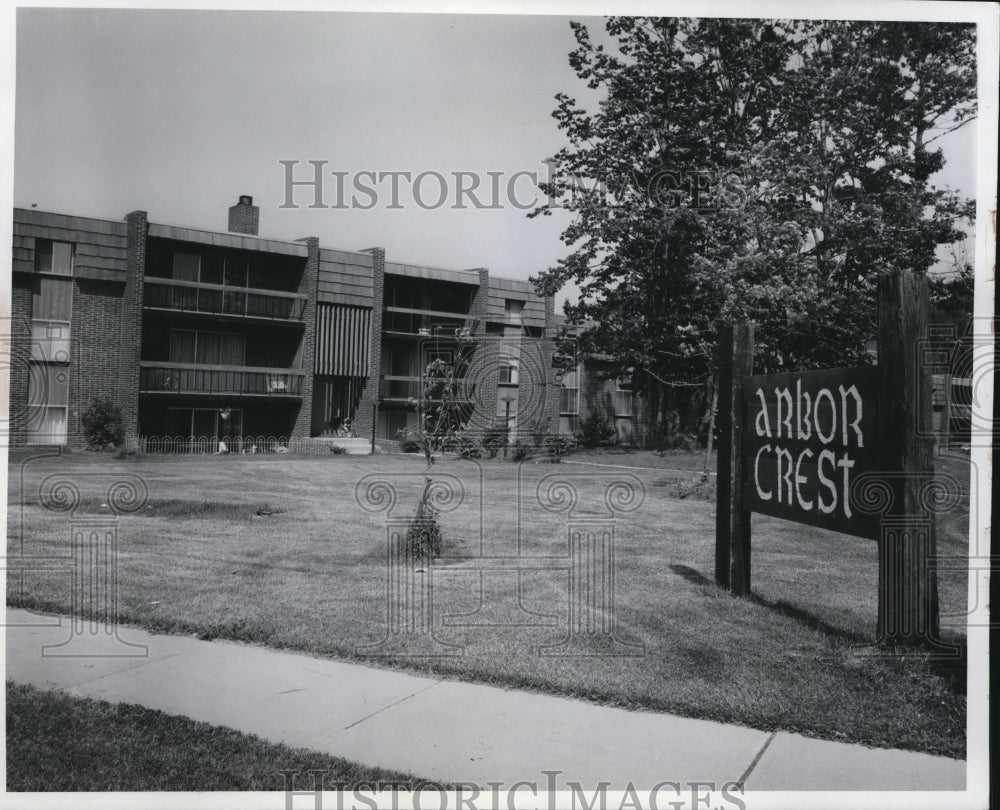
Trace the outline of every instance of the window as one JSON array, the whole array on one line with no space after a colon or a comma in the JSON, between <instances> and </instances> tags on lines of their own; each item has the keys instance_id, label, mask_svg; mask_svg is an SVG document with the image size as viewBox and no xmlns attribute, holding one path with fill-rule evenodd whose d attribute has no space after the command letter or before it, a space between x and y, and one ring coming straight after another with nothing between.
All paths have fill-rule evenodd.
<instances>
[{"instance_id":1,"label":"window","mask_svg":"<svg viewBox=\"0 0 1000 810\"><path fill-rule=\"evenodd\" d=\"M200 256L193 254L175 253L173 257L173 267L172 276L175 280L191 282L199 282L199 272Z\"/></svg>"},{"instance_id":2,"label":"window","mask_svg":"<svg viewBox=\"0 0 1000 810\"><path fill-rule=\"evenodd\" d=\"M579 413L578 390L578 373L575 371L568 372L563 376L562 385L560 393L560 414L569 415L574 415Z\"/></svg>"},{"instance_id":3,"label":"window","mask_svg":"<svg viewBox=\"0 0 1000 810\"><path fill-rule=\"evenodd\" d=\"M505 321L510 324L521 325L524 302L519 300L505 299Z\"/></svg>"},{"instance_id":4,"label":"window","mask_svg":"<svg viewBox=\"0 0 1000 810\"><path fill-rule=\"evenodd\" d=\"M27 443L43 445L65 444L67 432L67 414L69 383L69 363L34 363L30 366L28 400Z\"/></svg>"},{"instance_id":5,"label":"window","mask_svg":"<svg viewBox=\"0 0 1000 810\"><path fill-rule=\"evenodd\" d=\"M519 384L518 360L510 358L501 358L499 370L499 384L515 386Z\"/></svg>"},{"instance_id":6,"label":"window","mask_svg":"<svg viewBox=\"0 0 1000 810\"><path fill-rule=\"evenodd\" d=\"M245 288L248 286L249 266L247 259L236 257L225 257L213 254L194 254L177 252L173 254L172 276L174 280Z\"/></svg>"},{"instance_id":7,"label":"window","mask_svg":"<svg viewBox=\"0 0 1000 810\"><path fill-rule=\"evenodd\" d=\"M46 240L37 240L36 245L36 267L39 272L51 273L61 275L71 276L73 272L74 245L71 243Z\"/></svg>"},{"instance_id":8,"label":"window","mask_svg":"<svg viewBox=\"0 0 1000 810\"><path fill-rule=\"evenodd\" d=\"M615 417L631 418L633 415L633 394L630 386L627 390L623 390L619 379L616 378L615 389L612 395Z\"/></svg>"},{"instance_id":9,"label":"window","mask_svg":"<svg viewBox=\"0 0 1000 810\"><path fill-rule=\"evenodd\" d=\"M55 278L40 276L34 279L31 328L32 332L31 359L40 362L68 362L73 285L72 279Z\"/></svg>"},{"instance_id":10,"label":"window","mask_svg":"<svg viewBox=\"0 0 1000 810\"><path fill-rule=\"evenodd\" d=\"M31 341L26 439L28 444L46 445L66 443L70 361L70 343L73 285L73 244L40 240L37 244L37 264L39 272L68 277L64 278L42 275L35 277L32 296Z\"/></svg>"},{"instance_id":11,"label":"window","mask_svg":"<svg viewBox=\"0 0 1000 810\"><path fill-rule=\"evenodd\" d=\"M183 363L211 365L245 366L245 335L236 333L222 333L187 330L171 330L170 361L174 363Z\"/></svg>"}]
</instances>

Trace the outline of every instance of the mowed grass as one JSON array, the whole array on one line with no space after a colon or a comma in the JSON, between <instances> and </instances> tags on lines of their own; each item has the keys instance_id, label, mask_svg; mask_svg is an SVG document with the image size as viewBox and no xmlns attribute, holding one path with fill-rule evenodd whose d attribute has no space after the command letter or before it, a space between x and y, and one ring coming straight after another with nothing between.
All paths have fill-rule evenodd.
<instances>
[{"instance_id":1,"label":"mowed grass","mask_svg":"<svg viewBox=\"0 0 1000 810\"><path fill-rule=\"evenodd\" d=\"M314 784L307 771L322 771L325 785L393 782L413 788L422 781L410 776L317 753L264 741L257 737L130 704L114 704L7 682L6 702L7 790L20 792L107 791L283 791L287 786L281 771L298 771L293 788L308 791Z\"/></svg>"},{"instance_id":2,"label":"mowed grass","mask_svg":"<svg viewBox=\"0 0 1000 810\"><path fill-rule=\"evenodd\" d=\"M676 498L679 478L665 470L692 468L692 482L698 479L701 454L669 466L655 454L629 453L613 460L606 453L594 461L646 468L640 469L442 459L433 470L434 479L462 485L462 504L441 514L447 556L414 578L433 577L433 629L441 657L415 658L403 653L421 651L397 637L387 645L387 518L396 527L413 512L424 478L422 458L400 456L296 458L226 457L120 460L90 455L40 459L14 457L10 477L10 554L67 556L72 518L42 507L38 489L53 473L73 480L81 493L81 512L101 514L102 495L116 476L137 475L149 486L149 507L118 517L119 617L149 629L227 637L466 679L575 696L615 705L637 707L853 742L964 757L966 715L964 660L938 662L919 656L870 656L863 653L875 637L877 562L875 542L754 516L753 599L735 599L713 585L715 504L700 497ZM569 613L568 522L609 519L604 496L618 481L639 481L645 498L634 511L615 513L615 648L599 635L580 638L571 658L542 654L566 638ZM34 569L27 563L7 576L9 603L67 613L71 604L71 571ZM956 567L941 571L940 588L945 639L963 644L967 573ZM967 503L940 519L940 553L960 559L968 554ZM387 481L393 497L378 503L376 486L365 509L356 496L361 481ZM558 512L560 480L568 481L577 501L571 513ZM968 462L944 458L940 466L966 482ZM392 511L374 511L394 500Z\"/></svg>"}]
</instances>

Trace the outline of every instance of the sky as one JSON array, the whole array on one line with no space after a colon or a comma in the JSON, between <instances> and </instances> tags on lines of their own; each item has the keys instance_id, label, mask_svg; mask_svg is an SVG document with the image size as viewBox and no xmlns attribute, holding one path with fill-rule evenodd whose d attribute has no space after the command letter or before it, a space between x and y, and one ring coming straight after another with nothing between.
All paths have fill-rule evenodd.
<instances>
[{"instance_id":1,"label":"sky","mask_svg":"<svg viewBox=\"0 0 1000 810\"><path fill-rule=\"evenodd\" d=\"M559 90L584 99L588 92L572 71L566 57L575 44L566 16L522 16L374 14L322 12L203 11L37 8L17 11L14 205L117 220L136 208L147 211L150 221L225 231L228 207L248 193L260 207L260 235L284 240L316 235L323 246L351 250L383 246L389 260L454 268L488 267L497 276L525 278L550 266L568 252L558 236L569 220L565 212L532 219L509 201L508 182L518 203L527 206L539 195L529 172L545 180L545 160L565 143L551 115ZM975 129L968 127L942 140L949 165L933 180L975 194ZM362 180L376 189L378 202L367 210L350 207L352 200L370 205L372 196L352 190L352 177L364 172L409 172L412 181L425 172L414 197L411 184L400 176L399 208L392 208L391 178ZM493 202L488 172L499 173L500 207L454 209L458 183L454 172L470 172L483 179L476 197L488 206ZM312 179L311 161L324 161L323 205L347 204L347 208L309 208L316 198L308 187L286 188L287 167L279 161L291 161L292 180ZM347 172L342 195L331 172ZM600 17L573 17L600 27Z\"/></svg>"}]
</instances>

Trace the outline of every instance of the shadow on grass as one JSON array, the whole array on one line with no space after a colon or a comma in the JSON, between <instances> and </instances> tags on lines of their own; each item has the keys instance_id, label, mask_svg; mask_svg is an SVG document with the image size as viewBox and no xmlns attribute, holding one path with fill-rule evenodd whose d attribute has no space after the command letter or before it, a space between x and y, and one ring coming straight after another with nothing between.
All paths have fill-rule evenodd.
<instances>
[{"instance_id":1,"label":"shadow on grass","mask_svg":"<svg viewBox=\"0 0 1000 810\"><path fill-rule=\"evenodd\" d=\"M893 651L885 648L884 657L901 659L911 655L923 658L932 673L945 680L955 694L966 694L967 658L967 644L965 639L949 639L943 642L958 648L954 654L935 654L934 650L927 648ZM799 623L808 629L816 631L829 638L838 640L860 648L872 649L874 640L859 633L838 627L811 613L782 600L771 601L751 593L747 599L753 603ZM675 574L698 587L716 587L715 583L696 569L685 565L673 564L668 567Z\"/></svg>"}]
</instances>

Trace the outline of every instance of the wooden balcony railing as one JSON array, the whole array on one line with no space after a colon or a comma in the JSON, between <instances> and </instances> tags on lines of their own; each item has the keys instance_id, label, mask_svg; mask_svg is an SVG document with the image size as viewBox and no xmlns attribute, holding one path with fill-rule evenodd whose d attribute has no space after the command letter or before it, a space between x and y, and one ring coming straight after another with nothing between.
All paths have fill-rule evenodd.
<instances>
[{"instance_id":1,"label":"wooden balcony railing","mask_svg":"<svg viewBox=\"0 0 1000 810\"><path fill-rule=\"evenodd\" d=\"M151 362L141 362L140 367L140 393L188 394L221 394L234 396L301 397L304 373L296 370L231 366L213 366Z\"/></svg>"},{"instance_id":2,"label":"wooden balcony railing","mask_svg":"<svg viewBox=\"0 0 1000 810\"><path fill-rule=\"evenodd\" d=\"M164 309L211 314L219 314L271 320L300 321L304 319L307 297L298 293L198 283L147 277L144 283L144 306L148 308Z\"/></svg>"}]
</instances>

